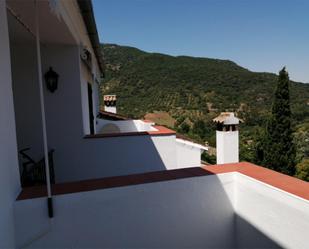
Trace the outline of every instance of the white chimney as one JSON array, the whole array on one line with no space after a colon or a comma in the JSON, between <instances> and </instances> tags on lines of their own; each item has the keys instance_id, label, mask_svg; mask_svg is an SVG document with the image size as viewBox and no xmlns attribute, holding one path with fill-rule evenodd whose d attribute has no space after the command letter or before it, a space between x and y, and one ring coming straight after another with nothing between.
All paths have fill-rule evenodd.
<instances>
[{"instance_id":1,"label":"white chimney","mask_svg":"<svg viewBox=\"0 0 309 249\"><path fill-rule=\"evenodd\" d=\"M104 102L104 111L117 114L116 105L116 99L117 101L116 95L105 95L103 96Z\"/></svg>"},{"instance_id":2,"label":"white chimney","mask_svg":"<svg viewBox=\"0 0 309 249\"><path fill-rule=\"evenodd\" d=\"M216 135L216 150L217 164L234 163L239 162L239 132L238 128L239 124L243 120L238 119L233 112L222 112L219 116L212 120L217 124Z\"/></svg>"}]
</instances>

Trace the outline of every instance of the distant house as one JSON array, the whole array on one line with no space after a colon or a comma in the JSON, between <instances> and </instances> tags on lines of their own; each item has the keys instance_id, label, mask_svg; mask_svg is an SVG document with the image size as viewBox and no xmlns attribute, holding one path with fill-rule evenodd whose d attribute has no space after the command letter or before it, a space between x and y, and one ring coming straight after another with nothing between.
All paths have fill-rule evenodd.
<instances>
[{"instance_id":1,"label":"distant house","mask_svg":"<svg viewBox=\"0 0 309 249\"><path fill-rule=\"evenodd\" d=\"M1 0L0 6L0 248L228 248L278 247L299 248L308 248L307 232L309 228L309 187L307 183L248 163L238 163L238 132L233 134L233 156L230 156L228 133L236 131L235 122L231 124L221 121L219 127L223 126L222 153L228 153L223 165L200 167L200 153L208 148L178 136L174 131L145 120L131 120L116 113L115 97L106 98L107 106L112 107L109 112L99 110L99 98L98 85L104 73L104 66L91 1L87 0L37 0L29 1Z\"/></svg>"},{"instance_id":2,"label":"distant house","mask_svg":"<svg viewBox=\"0 0 309 249\"><path fill-rule=\"evenodd\" d=\"M200 166L201 164L201 155L203 152L208 150L208 147L192 141L185 136L176 134L176 132L165 127L157 125L153 122L149 120L133 120L114 113L108 112L101 110L98 116L97 123L97 129L98 133L94 135L86 136L87 138L122 137L122 142L123 144L127 143L126 154L124 155L120 153L125 161L123 166L126 170L127 174L133 173L154 171L158 170L184 168ZM139 142L129 142L125 137L134 137L130 139L138 139L142 148L138 148ZM134 161L135 166L127 168L126 165L131 165ZM135 149L140 155L137 159ZM118 153L117 147L115 147L115 152ZM147 156L144 160L142 159L146 154ZM104 108L109 110L110 106ZM123 174L121 171L119 174ZM143 165L148 165L147 167Z\"/></svg>"}]
</instances>

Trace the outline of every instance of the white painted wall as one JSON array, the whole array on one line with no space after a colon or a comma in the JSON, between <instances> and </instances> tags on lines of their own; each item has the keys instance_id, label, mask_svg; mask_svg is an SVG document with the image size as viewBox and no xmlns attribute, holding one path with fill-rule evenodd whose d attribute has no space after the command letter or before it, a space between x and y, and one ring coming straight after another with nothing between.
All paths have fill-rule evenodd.
<instances>
[{"instance_id":1,"label":"white painted wall","mask_svg":"<svg viewBox=\"0 0 309 249\"><path fill-rule=\"evenodd\" d=\"M15 207L18 247L27 244L32 248L44 248L48 247L65 248L110 248L114 247L123 248L215 248L308 248L309 202L299 198L238 173L227 173L218 175L213 175L131 186L63 195L54 197L55 217L51 222L47 218L45 198L17 201Z\"/></svg>"},{"instance_id":2,"label":"white painted wall","mask_svg":"<svg viewBox=\"0 0 309 249\"><path fill-rule=\"evenodd\" d=\"M157 129L153 127L153 125L154 123L145 122L141 120L133 120L134 124L137 128L138 131L157 131Z\"/></svg>"},{"instance_id":3,"label":"white painted wall","mask_svg":"<svg viewBox=\"0 0 309 249\"><path fill-rule=\"evenodd\" d=\"M309 248L308 232L309 230L309 201L302 199L243 175L236 173L236 194L235 211L239 217L237 222L238 240L238 247L243 248L265 248L275 244L284 248L304 249ZM260 238L263 236L258 236L254 230L243 224L242 220L245 220L267 237L271 239L273 243L266 239Z\"/></svg>"},{"instance_id":4,"label":"white painted wall","mask_svg":"<svg viewBox=\"0 0 309 249\"><path fill-rule=\"evenodd\" d=\"M155 149L156 153L160 156L161 160L163 163L165 168L168 169L173 169L177 168L176 140L176 136L175 135L161 136L157 136L151 135L151 139L155 147ZM152 161L148 163L151 164L155 165Z\"/></svg>"},{"instance_id":5,"label":"white painted wall","mask_svg":"<svg viewBox=\"0 0 309 249\"><path fill-rule=\"evenodd\" d=\"M16 128L17 132L18 150L26 148L31 148L27 153L35 160L37 161L44 157L43 147L42 128L39 92L39 85L37 75L38 75L37 71L36 54L35 41L30 36L28 42L11 43L12 78L13 82L14 104L15 108Z\"/></svg>"},{"instance_id":6,"label":"white painted wall","mask_svg":"<svg viewBox=\"0 0 309 249\"><path fill-rule=\"evenodd\" d=\"M17 150L15 126L14 108L13 99L11 73L10 52L8 31L6 7L6 1L0 1L0 139L0 198L1 196L0 205L0 248L12 248L15 246L14 229L14 221L13 204L20 189L20 185L18 167Z\"/></svg>"},{"instance_id":7,"label":"white painted wall","mask_svg":"<svg viewBox=\"0 0 309 249\"><path fill-rule=\"evenodd\" d=\"M216 150L217 164L234 163L239 162L239 132L238 130L236 131L216 131Z\"/></svg>"},{"instance_id":8,"label":"white painted wall","mask_svg":"<svg viewBox=\"0 0 309 249\"><path fill-rule=\"evenodd\" d=\"M114 113L116 114L117 113L117 109L116 106L106 106L105 104L104 109L104 111Z\"/></svg>"},{"instance_id":9,"label":"white painted wall","mask_svg":"<svg viewBox=\"0 0 309 249\"><path fill-rule=\"evenodd\" d=\"M89 72L89 70L80 59L80 78L81 96L81 104L82 116L83 128L84 134L90 134L89 112L88 93L88 83L90 83L91 84L93 80ZM94 116L96 116L96 114L94 111Z\"/></svg>"},{"instance_id":10,"label":"white painted wall","mask_svg":"<svg viewBox=\"0 0 309 249\"><path fill-rule=\"evenodd\" d=\"M59 83L58 90L53 93L49 93L45 88L45 96L48 140L49 148L55 149L54 159L56 179L57 182L71 181L108 176L122 175L161 170L171 167L177 163L175 159L175 145L171 146L172 141L175 141L175 136L154 137L148 136L122 137L118 137L91 139L84 139L84 134L82 104L82 96L87 94L86 90L80 87L84 80L80 78L79 54L77 46L51 45L45 45L42 49L43 72L48 71L49 66L53 66L54 70L59 74Z\"/></svg>"},{"instance_id":11,"label":"white painted wall","mask_svg":"<svg viewBox=\"0 0 309 249\"><path fill-rule=\"evenodd\" d=\"M93 76L80 60L79 45L50 44L45 41L41 46L43 76L50 66L59 74L58 90L51 94L46 88L43 78L48 142L49 149L55 149L54 160L56 180L60 182L119 175L138 173L177 168L177 162L175 136L144 136L85 140L84 135L89 133L89 117L87 83L92 83L93 88L94 116L98 108L98 102L97 98L98 90L96 83L93 83ZM33 37L21 26L16 36L16 43L12 40L12 68L18 143L18 149L30 147L29 153L35 160L39 160L43 157L42 132L36 58L35 43ZM73 3L71 10L65 8L70 5L61 1L61 9L63 16L63 25L68 24L72 30L78 28L83 29L74 10L77 7ZM151 125L140 120L118 122L123 132L136 131L148 131L155 130ZM77 22L73 25L70 20L66 18L70 15ZM80 37L84 42L88 42L87 37ZM75 34L77 38L80 30ZM14 18L10 22L16 22Z\"/></svg>"},{"instance_id":12,"label":"white painted wall","mask_svg":"<svg viewBox=\"0 0 309 249\"><path fill-rule=\"evenodd\" d=\"M235 243L233 234L234 222L234 214L230 199L233 199L233 174L227 174L218 176L197 177L179 180L138 185L58 196L54 198L55 217L50 224L46 216L46 200L41 198L16 202L16 216L18 231L18 243L19 247L36 238L27 248L145 248L231 248Z\"/></svg>"},{"instance_id":13,"label":"white painted wall","mask_svg":"<svg viewBox=\"0 0 309 249\"><path fill-rule=\"evenodd\" d=\"M110 120L101 119L97 119L97 129L98 133L100 133L105 125L110 124L112 124L118 127L120 131L121 132L125 133L132 132L138 132L151 131L155 131L158 129L156 129L153 127L152 127L151 123L147 123L142 121L143 120L120 120L116 121Z\"/></svg>"},{"instance_id":14,"label":"white painted wall","mask_svg":"<svg viewBox=\"0 0 309 249\"><path fill-rule=\"evenodd\" d=\"M93 103L94 110L94 114L95 118L96 118L100 111L100 88L98 83L97 82L93 82L92 85L93 93L93 97L94 105ZM99 131L96 128L97 124L97 121L95 121L95 126L94 124L95 132L96 133Z\"/></svg>"},{"instance_id":15,"label":"white painted wall","mask_svg":"<svg viewBox=\"0 0 309 249\"><path fill-rule=\"evenodd\" d=\"M42 52L43 74L52 66L59 75L58 89L54 93L50 93L44 85L44 93L46 110L47 132L49 149L55 149L54 159L56 180L60 182L108 176L121 175L161 170L177 167L175 141L175 136L168 136L158 137L144 136L98 139L84 139L86 122L89 130L88 111L85 115L84 109L88 109L87 82L90 78L84 77L85 72L80 79L79 50L78 46L44 44L41 48ZM31 60L35 54L31 44L19 44L13 49L14 55L14 70L15 100L17 107L18 132L20 148L32 147L30 154L37 160L43 157L39 104L38 88L35 76L35 60ZM153 130L150 125L139 120L131 121L134 130ZM29 57L29 64L26 63L25 59Z\"/></svg>"},{"instance_id":16,"label":"white painted wall","mask_svg":"<svg viewBox=\"0 0 309 249\"><path fill-rule=\"evenodd\" d=\"M188 144L183 143L179 142L176 141L177 167L179 168L196 167L200 167L201 165L201 149L191 146Z\"/></svg>"},{"instance_id":17,"label":"white painted wall","mask_svg":"<svg viewBox=\"0 0 309 249\"><path fill-rule=\"evenodd\" d=\"M146 135L142 136L135 136L113 137L93 139L76 139L74 143L67 141L62 143L64 147L55 152L55 163L57 179L58 182L74 181L80 179L87 179L98 178L108 176L126 175L131 174L170 169L175 168L176 163L175 136L151 136Z\"/></svg>"}]
</instances>

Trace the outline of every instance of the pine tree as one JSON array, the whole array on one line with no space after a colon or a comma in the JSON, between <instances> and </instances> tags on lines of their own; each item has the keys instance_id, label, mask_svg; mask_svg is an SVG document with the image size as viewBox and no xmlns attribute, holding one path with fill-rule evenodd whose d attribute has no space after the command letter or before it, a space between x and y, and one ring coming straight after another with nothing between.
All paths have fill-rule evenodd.
<instances>
[{"instance_id":1,"label":"pine tree","mask_svg":"<svg viewBox=\"0 0 309 249\"><path fill-rule=\"evenodd\" d=\"M263 165L267 167L286 174L293 175L295 174L295 149L292 138L291 119L290 101L289 92L289 77L287 72L284 67L279 73L278 83L273 103L271 115L267 123L265 138L263 142L264 149L263 154Z\"/></svg>"}]
</instances>

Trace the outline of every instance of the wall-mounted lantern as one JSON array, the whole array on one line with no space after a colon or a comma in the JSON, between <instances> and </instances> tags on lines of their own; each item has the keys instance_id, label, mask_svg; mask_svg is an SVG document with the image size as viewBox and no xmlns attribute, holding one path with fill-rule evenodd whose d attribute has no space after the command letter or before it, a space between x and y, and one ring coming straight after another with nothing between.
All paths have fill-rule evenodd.
<instances>
[{"instance_id":1,"label":"wall-mounted lantern","mask_svg":"<svg viewBox=\"0 0 309 249\"><path fill-rule=\"evenodd\" d=\"M53 93L57 88L58 86L58 81L59 75L54 71L53 70L51 66L49 69L50 70L46 72L44 76L45 78L46 85L48 90Z\"/></svg>"}]
</instances>

